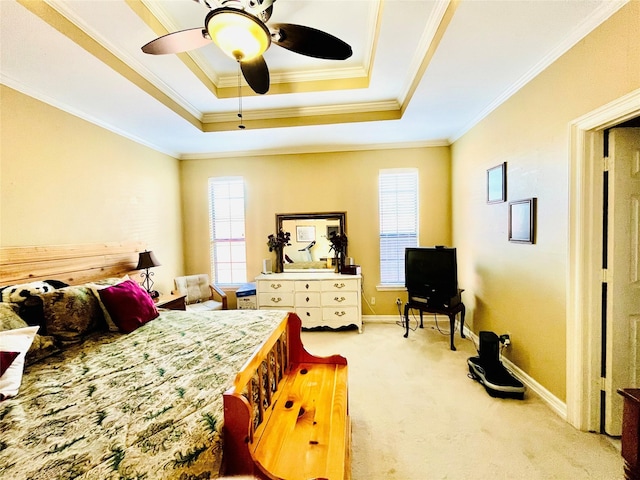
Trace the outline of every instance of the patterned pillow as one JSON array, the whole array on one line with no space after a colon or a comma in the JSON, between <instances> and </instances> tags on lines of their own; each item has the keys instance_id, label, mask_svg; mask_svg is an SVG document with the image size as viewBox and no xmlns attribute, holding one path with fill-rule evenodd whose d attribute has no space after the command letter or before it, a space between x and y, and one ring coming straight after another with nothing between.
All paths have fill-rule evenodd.
<instances>
[{"instance_id":1,"label":"patterned pillow","mask_svg":"<svg viewBox=\"0 0 640 480\"><path fill-rule=\"evenodd\" d=\"M36 334L26 355L26 364L30 365L55 353L60 351L56 344L55 339L50 336ZM16 313L19 308L18 304L6 303L0 303L0 331L5 331L24 328L29 326L27 322Z\"/></svg>"},{"instance_id":2,"label":"patterned pillow","mask_svg":"<svg viewBox=\"0 0 640 480\"><path fill-rule=\"evenodd\" d=\"M2 302L0 305L0 331L16 329L21 328L28 326L26 322L18 315L18 311L19 305L14 303L6 303Z\"/></svg>"},{"instance_id":3,"label":"patterned pillow","mask_svg":"<svg viewBox=\"0 0 640 480\"><path fill-rule=\"evenodd\" d=\"M0 400L4 400L5 398L15 396L18 392L22 379L25 355L30 346L39 327L36 326L10 330L0 331L0 350L7 352L12 356L11 352L17 352L18 354L14 360L8 366L5 371L0 377Z\"/></svg>"},{"instance_id":4,"label":"patterned pillow","mask_svg":"<svg viewBox=\"0 0 640 480\"><path fill-rule=\"evenodd\" d=\"M118 284L126 280L129 280L130 278L128 274L127 274L122 277L110 277L94 281L90 283L90 284L102 287L110 286Z\"/></svg>"},{"instance_id":5,"label":"patterned pillow","mask_svg":"<svg viewBox=\"0 0 640 480\"><path fill-rule=\"evenodd\" d=\"M26 321L28 325L34 326L37 325L41 327L40 331L42 334L46 334L46 327L44 319L43 302L41 297L35 295L28 297L23 301L16 305L19 305L18 314Z\"/></svg>"},{"instance_id":6,"label":"patterned pillow","mask_svg":"<svg viewBox=\"0 0 640 480\"><path fill-rule=\"evenodd\" d=\"M64 346L81 342L86 334L98 330L104 321L103 316L97 301L90 289L82 286L70 286L42 295L45 321L48 334L54 337Z\"/></svg>"},{"instance_id":7,"label":"patterned pillow","mask_svg":"<svg viewBox=\"0 0 640 480\"><path fill-rule=\"evenodd\" d=\"M121 283L126 280L129 280L130 276L126 275L124 277L118 278L108 278L85 284L84 286L90 288L98 301L100 307L102 311L108 330L112 332L118 332L119 328L112 319L110 314L99 295L99 290Z\"/></svg>"}]
</instances>

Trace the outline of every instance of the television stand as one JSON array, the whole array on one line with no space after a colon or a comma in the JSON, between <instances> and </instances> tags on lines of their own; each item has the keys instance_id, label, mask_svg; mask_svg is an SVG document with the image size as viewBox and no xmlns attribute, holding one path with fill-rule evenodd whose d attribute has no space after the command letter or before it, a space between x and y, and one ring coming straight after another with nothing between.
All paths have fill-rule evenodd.
<instances>
[{"instance_id":1,"label":"television stand","mask_svg":"<svg viewBox=\"0 0 640 480\"><path fill-rule=\"evenodd\" d=\"M450 349L454 351L457 349L454 344L455 324L455 318L458 313L461 313L460 330L461 338L466 338L464 334L464 319L466 310L464 305L461 301L455 305L449 306L435 306L419 301L410 301L405 305L404 314L405 331L404 338L407 338L409 333L409 309L415 309L419 310L420 316L420 323L419 327L423 329L423 312L446 315L449 317L450 323Z\"/></svg>"}]
</instances>

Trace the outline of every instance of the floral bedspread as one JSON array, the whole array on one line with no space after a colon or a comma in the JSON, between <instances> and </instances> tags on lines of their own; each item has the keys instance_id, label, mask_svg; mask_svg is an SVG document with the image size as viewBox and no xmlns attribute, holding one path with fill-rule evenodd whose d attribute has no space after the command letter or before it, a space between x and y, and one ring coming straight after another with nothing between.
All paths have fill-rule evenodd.
<instances>
[{"instance_id":1,"label":"floral bedspread","mask_svg":"<svg viewBox=\"0 0 640 480\"><path fill-rule=\"evenodd\" d=\"M213 479L221 474L223 406L223 393L231 384L236 374L268 335L283 320L284 312L243 310L194 313L167 310L154 320L128 335L115 333L97 335L54 356L26 368L18 396L0 403L0 478L16 479Z\"/></svg>"}]
</instances>

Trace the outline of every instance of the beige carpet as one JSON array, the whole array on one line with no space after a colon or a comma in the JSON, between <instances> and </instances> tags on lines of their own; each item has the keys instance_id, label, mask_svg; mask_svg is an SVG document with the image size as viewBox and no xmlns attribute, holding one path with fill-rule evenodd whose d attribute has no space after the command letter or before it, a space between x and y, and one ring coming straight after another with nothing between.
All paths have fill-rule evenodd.
<instances>
[{"instance_id":1,"label":"beige carpet","mask_svg":"<svg viewBox=\"0 0 640 480\"><path fill-rule=\"evenodd\" d=\"M425 323L425 329L412 332L405 340L401 327L391 324L370 323L365 325L362 335L356 331L328 332L303 332L302 337L308 351L322 356L340 352L349 362L350 413L352 418L352 480L518 479L623 479L623 464L619 451L605 436L577 431L553 412L537 397L527 391L524 400L490 398L482 386L468 377L467 357L477 355L473 343L456 335L457 352L449 351L447 337ZM448 328L447 323L440 322L441 329Z\"/></svg>"}]
</instances>

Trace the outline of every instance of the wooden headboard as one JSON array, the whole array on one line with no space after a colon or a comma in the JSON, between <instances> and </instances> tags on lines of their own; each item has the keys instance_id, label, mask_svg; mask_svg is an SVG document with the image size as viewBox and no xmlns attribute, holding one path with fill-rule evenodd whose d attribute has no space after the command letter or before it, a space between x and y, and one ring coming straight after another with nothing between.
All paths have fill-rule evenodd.
<instances>
[{"instance_id":1,"label":"wooden headboard","mask_svg":"<svg viewBox=\"0 0 640 480\"><path fill-rule=\"evenodd\" d=\"M0 248L0 286L50 279L60 280L72 285L96 280L101 278L121 276L125 274L133 274L138 261L138 252L145 250L145 245L140 242L124 243L85 244L40 246L6 247Z\"/></svg>"}]
</instances>

